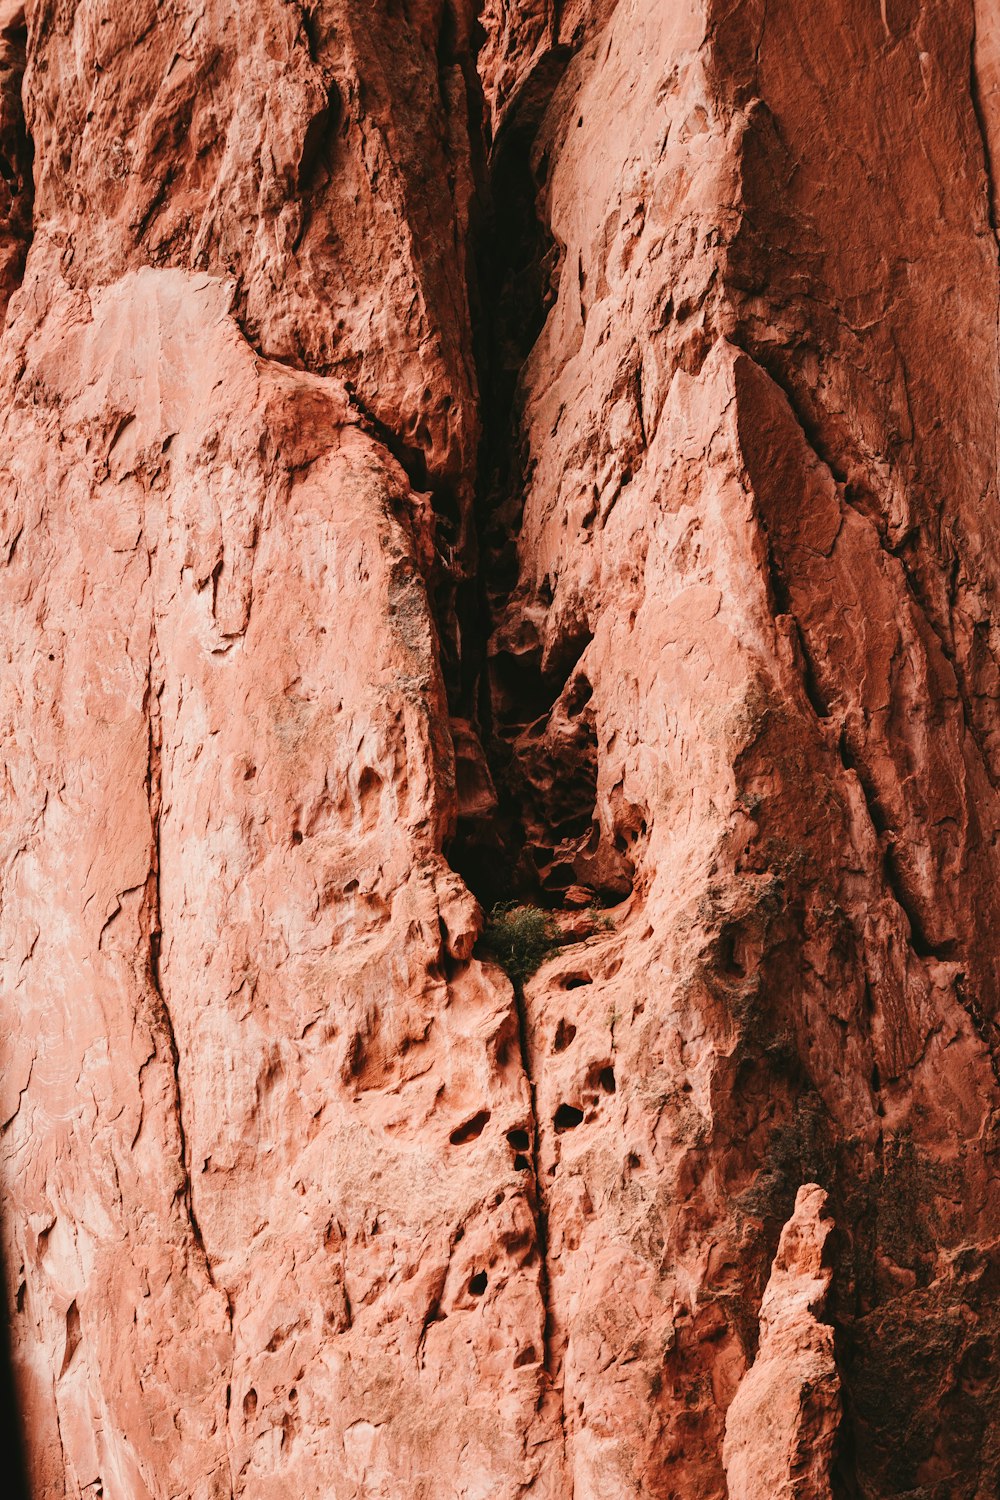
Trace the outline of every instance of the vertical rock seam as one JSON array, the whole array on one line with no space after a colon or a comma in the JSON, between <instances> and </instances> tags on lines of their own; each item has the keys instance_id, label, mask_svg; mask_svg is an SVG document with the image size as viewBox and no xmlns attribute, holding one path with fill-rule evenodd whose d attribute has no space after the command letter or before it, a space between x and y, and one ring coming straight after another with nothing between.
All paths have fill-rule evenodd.
<instances>
[{"instance_id":1,"label":"vertical rock seam","mask_svg":"<svg viewBox=\"0 0 1000 1500\"><path fill-rule=\"evenodd\" d=\"M993 1191L1000 1115L1000 498L1000 288L995 171L1000 139L1000 25L986 0L403 0L33 2L0 6L0 1161L2 1256L29 1494L47 1500L453 1500L822 1500L986 1500L1000 1485L1000 1207ZM495 903L541 907L562 939L515 985L479 939Z\"/></svg>"}]
</instances>

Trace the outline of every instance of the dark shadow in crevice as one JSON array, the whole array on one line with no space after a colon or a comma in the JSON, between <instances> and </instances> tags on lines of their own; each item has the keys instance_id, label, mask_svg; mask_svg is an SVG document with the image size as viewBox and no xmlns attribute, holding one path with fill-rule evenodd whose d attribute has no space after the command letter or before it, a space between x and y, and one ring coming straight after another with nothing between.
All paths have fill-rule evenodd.
<instances>
[{"instance_id":1,"label":"dark shadow in crevice","mask_svg":"<svg viewBox=\"0 0 1000 1500\"><path fill-rule=\"evenodd\" d=\"M485 905L512 898L537 899L538 893L524 867L524 790L511 741L517 730L547 716L567 681L554 666L541 670L541 649L528 641L526 650L504 649L490 656L489 639L519 580L517 537L521 522L525 477L518 382L521 370L540 333L554 296L552 272L556 246L538 212L538 186L532 159L536 128L566 59L551 62L508 118L490 153L473 218L475 276L470 291L481 420L474 515L478 554L476 576L457 590L455 604L462 644L460 680L453 704L479 735L497 796L488 816L461 821L448 853L450 861Z\"/></svg>"},{"instance_id":2,"label":"dark shadow in crevice","mask_svg":"<svg viewBox=\"0 0 1000 1500\"><path fill-rule=\"evenodd\" d=\"M8 1284L5 1264L0 1249L0 1443L2 1447L5 1474L4 1493L12 1500L30 1500L24 1454L24 1437L18 1403L11 1344L11 1317L7 1297Z\"/></svg>"},{"instance_id":3,"label":"dark shadow in crevice","mask_svg":"<svg viewBox=\"0 0 1000 1500\"><path fill-rule=\"evenodd\" d=\"M459 796L459 825L447 851L450 862L487 909L499 902L517 901L549 908L617 903L630 893L635 867L628 839L622 848L603 835L596 814L599 748L592 686L585 659L594 632L583 608L541 618L555 596L552 579L527 596L519 546L526 490L530 482L521 376L556 297L561 249L545 220L544 187L549 165L537 139L542 118L571 54L556 47L539 60L510 104L486 162L472 215L474 272L470 294L481 430L473 508L476 575L458 586L454 596L459 662L444 657L451 712L458 725L464 783L469 783L470 744L483 750L473 795ZM484 768L492 785L492 798L481 795Z\"/></svg>"},{"instance_id":4,"label":"dark shadow in crevice","mask_svg":"<svg viewBox=\"0 0 1000 1500\"><path fill-rule=\"evenodd\" d=\"M22 98L22 89L26 57L27 33L23 8L18 10L0 33L0 325L4 319L9 298L22 282L28 250L32 241L34 192L33 177L34 146L27 129Z\"/></svg>"}]
</instances>

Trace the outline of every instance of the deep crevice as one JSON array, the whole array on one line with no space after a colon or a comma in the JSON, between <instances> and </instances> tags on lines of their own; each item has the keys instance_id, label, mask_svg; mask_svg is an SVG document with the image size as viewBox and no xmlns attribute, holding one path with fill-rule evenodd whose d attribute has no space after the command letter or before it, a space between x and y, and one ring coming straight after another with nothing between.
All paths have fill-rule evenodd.
<instances>
[{"instance_id":1,"label":"deep crevice","mask_svg":"<svg viewBox=\"0 0 1000 1500\"><path fill-rule=\"evenodd\" d=\"M17 1393L17 1384L12 1352L12 1310L8 1304L7 1291L9 1283L0 1241L0 1371L0 1437L3 1443L5 1475L5 1487L11 1500L29 1500L29 1494L24 1456L24 1435ZM17 1299L17 1310L23 1311L23 1298L20 1292Z\"/></svg>"},{"instance_id":2,"label":"deep crevice","mask_svg":"<svg viewBox=\"0 0 1000 1500\"><path fill-rule=\"evenodd\" d=\"M9 298L21 284L33 231L33 169L34 145L27 128L22 97L22 86L26 62L27 32L23 7L0 32L0 327L3 323Z\"/></svg>"},{"instance_id":3,"label":"deep crevice","mask_svg":"<svg viewBox=\"0 0 1000 1500\"><path fill-rule=\"evenodd\" d=\"M553 271L558 250L539 213L533 150L538 122L566 59L547 62L508 116L490 155L475 231L476 275L472 298L474 347L480 396L481 431L474 510L480 564L476 578L457 600L463 645L459 703L479 737L497 797L487 815L463 820L448 854L451 862L486 906L513 897L551 906L560 902L559 882L546 888L544 873L563 837L589 833L596 796L596 743L585 710L591 687L575 689L575 726L559 757L557 808L541 792L541 783L554 777L540 763L553 752L547 741L550 718L591 636L584 622L551 651L525 617L513 635L501 627L519 580L518 538L527 474L520 418L519 378L554 297Z\"/></svg>"},{"instance_id":4,"label":"deep crevice","mask_svg":"<svg viewBox=\"0 0 1000 1500\"><path fill-rule=\"evenodd\" d=\"M478 572L457 601L462 644L460 711L479 739L495 797L487 809L480 799L471 817L463 817L447 855L484 906L512 898L552 909L568 903L605 905L629 894L635 870L631 840L604 837L596 815L599 748L593 686L585 663L593 632L591 622L579 611L550 612L555 594L551 578L534 585L522 577L519 538L530 469L523 428L521 373L555 298L561 250L544 221L540 201L547 166L534 141L539 121L569 55L554 51L543 60L508 114L491 154L475 237L477 276L472 298L474 344L481 404L481 434L473 515L478 541Z\"/></svg>"},{"instance_id":5,"label":"deep crevice","mask_svg":"<svg viewBox=\"0 0 1000 1500\"><path fill-rule=\"evenodd\" d=\"M549 59L535 74L508 115L489 161L475 237L477 276L471 295L481 423L473 517L478 539L478 574L458 600L463 643L462 710L479 735L496 795L487 817L461 821L448 858L485 905L513 898L550 906L560 903L563 892L544 889L538 854L547 845L552 869L561 834L590 839L596 799L597 746L591 707L593 688L580 663L592 636L586 621L580 621L548 650L522 609L513 634L509 628L511 600L520 582L518 543L528 473L521 424L520 375L554 298L558 250L539 213L533 149L539 121L569 54ZM542 1365L549 1381L556 1381L548 1252L548 1209L539 1158L538 1103L524 993L514 985L521 1060L531 1099L532 1129L516 1128L508 1134L516 1171L529 1173L543 1319ZM559 704L563 743L574 763L560 763L560 796L544 799L540 763L553 754L549 730ZM551 587L539 600L546 610L553 602Z\"/></svg>"}]
</instances>

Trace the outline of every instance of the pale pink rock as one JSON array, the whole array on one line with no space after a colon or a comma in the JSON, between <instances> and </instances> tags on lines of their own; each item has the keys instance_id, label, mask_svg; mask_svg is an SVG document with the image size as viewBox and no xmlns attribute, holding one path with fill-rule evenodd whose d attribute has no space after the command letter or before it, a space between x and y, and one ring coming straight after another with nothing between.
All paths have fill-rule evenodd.
<instances>
[{"instance_id":1,"label":"pale pink rock","mask_svg":"<svg viewBox=\"0 0 1000 1500\"><path fill-rule=\"evenodd\" d=\"M821 1320L832 1274L825 1251L834 1225L828 1214L826 1193L812 1183L799 1189L793 1215L783 1230L760 1312L760 1339L756 1359L741 1383L727 1413L724 1458L729 1500L830 1500L833 1451L841 1410L832 1328Z\"/></svg>"}]
</instances>

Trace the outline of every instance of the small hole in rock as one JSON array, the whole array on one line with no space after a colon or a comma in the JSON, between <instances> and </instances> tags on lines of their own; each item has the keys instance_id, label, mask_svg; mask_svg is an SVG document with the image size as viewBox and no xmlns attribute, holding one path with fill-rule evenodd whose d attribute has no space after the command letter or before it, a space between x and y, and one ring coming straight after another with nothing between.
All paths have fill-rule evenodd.
<instances>
[{"instance_id":1,"label":"small hole in rock","mask_svg":"<svg viewBox=\"0 0 1000 1500\"><path fill-rule=\"evenodd\" d=\"M581 674L573 680L565 697L565 705L567 713L571 718L577 716L589 702L593 695L593 687L587 678Z\"/></svg>"},{"instance_id":2,"label":"small hole in rock","mask_svg":"<svg viewBox=\"0 0 1000 1500\"><path fill-rule=\"evenodd\" d=\"M520 1368L536 1362L537 1358L534 1346L529 1346L518 1353L514 1361L514 1368Z\"/></svg>"},{"instance_id":3,"label":"small hole in rock","mask_svg":"<svg viewBox=\"0 0 1000 1500\"><path fill-rule=\"evenodd\" d=\"M288 1398L290 1402L296 1402L298 1397L297 1388L291 1387L288 1393Z\"/></svg>"},{"instance_id":4,"label":"small hole in rock","mask_svg":"<svg viewBox=\"0 0 1000 1500\"><path fill-rule=\"evenodd\" d=\"M527 1157L522 1154L517 1154L514 1160L514 1169L518 1171L525 1171L530 1170L530 1164Z\"/></svg>"},{"instance_id":5,"label":"small hole in rock","mask_svg":"<svg viewBox=\"0 0 1000 1500\"><path fill-rule=\"evenodd\" d=\"M569 990L589 985L593 982L589 976L579 975L574 975L569 977L564 981L563 988Z\"/></svg>"},{"instance_id":6,"label":"small hole in rock","mask_svg":"<svg viewBox=\"0 0 1000 1500\"><path fill-rule=\"evenodd\" d=\"M507 1132L507 1139L512 1148L516 1151L525 1152L529 1149L530 1143L530 1137L526 1130L520 1128L516 1128Z\"/></svg>"},{"instance_id":7,"label":"small hole in rock","mask_svg":"<svg viewBox=\"0 0 1000 1500\"><path fill-rule=\"evenodd\" d=\"M565 1050L575 1038L577 1030L576 1026L562 1019L557 1027L554 1039L554 1050L559 1053Z\"/></svg>"},{"instance_id":8,"label":"small hole in rock","mask_svg":"<svg viewBox=\"0 0 1000 1500\"><path fill-rule=\"evenodd\" d=\"M299 846L303 841L303 834L299 829L292 832L292 843Z\"/></svg>"},{"instance_id":9,"label":"small hole in rock","mask_svg":"<svg viewBox=\"0 0 1000 1500\"><path fill-rule=\"evenodd\" d=\"M491 1116L487 1109L479 1112L464 1124L453 1131L450 1136L450 1142L454 1145L459 1145L467 1143L479 1137L482 1133Z\"/></svg>"},{"instance_id":10,"label":"small hole in rock","mask_svg":"<svg viewBox=\"0 0 1000 1500\"><path fill-rule=\"evenodd\" d=\"M258 1400L256 1390L252 1388L246 1393L243 1402L243 1411L246 1418L252 1417L256 1412Z\"/></svg>"},{"instance_id":11,"label":"small hole in rock","mask_svg":"<svg viewBox=\"0 0 1000 1500\"><path fill-rule=\"evenodd\" d=\"M487 1273L483 1271L474 1274L470 1280L469 1285L469 1289L470 1293L476 1296L480 1296L485 1292L487 1285Z\"/></svg>"},{"instance_id":12,"label":"small hole in rock","mask_svg":"<svg viewBox=\"0 0 1000 1500\"><path fill-rule=\"evenodd\" d=\"M584 1119L583 1110L564 1102L557 1110L553 1122L556 1133L562 1133L568 1130L576 1128Z\"/></svg>"},{"instance_id":13,"label":"small hole in rock","mask_svg":"<svg viewBox=\"0 0 1000 1500\"><path fill-rule=\"evenodd\" d=\"M616 1091L616 1080L614 1070L611 1066L602 1069L599 1075L599 1080L601 1088L608 1094L614 1094Z\"/></svg>"}]
</instances>

